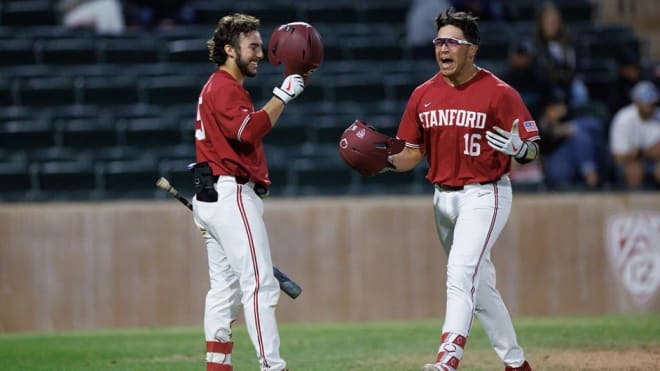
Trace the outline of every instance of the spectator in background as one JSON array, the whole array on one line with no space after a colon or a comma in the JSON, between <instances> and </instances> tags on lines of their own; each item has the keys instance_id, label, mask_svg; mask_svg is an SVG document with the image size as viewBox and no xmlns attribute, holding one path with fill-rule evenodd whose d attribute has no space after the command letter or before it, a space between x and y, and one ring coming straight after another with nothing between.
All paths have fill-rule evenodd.
<instances>
[{"instance_id":1,"label":"spectator in background","mask_svg":"<svg viewBox=\"0 0 660 371\"><path fill-rule=\"evenodd\" d=\"M534 29L537 54L536 62L554 87L563 90L569 104L571 108L579 107L588 103L589 95L585 84L576 75L576 54L566 26L559 10L553 2L544 2L536 17Z\"/></svg>"},{"instance_id":2,"label":"spectator in background","mask_svg":"<svg viewBox=\"0 0 660 371\"><path fill-rule=\"evenodd\" d=\"M605 151L605 143L602 122L592 117L582 117L570 118L569 109L563 91L555 89L549 97L539 121L541 137L541 155L545 180L550 189L568 189L581 184L590 189L596 188L601 180L599 173L605 162L604 158L599 158Z\"/></svg>"},{"instance_id":3,"label":"spectator in background","mask_svg":"<svg viewBox=\"0 0 660 371\"><path fill-rule=\"evenodd\" d=\"M630 94L632 87L642 79L642 68L637 55L631 51L624 51L617 60L618 69L617 72L617 77L613 84L610 87L608 98L608 104L611 114L615 113L625 106L629 105L631 102Z\"/></svg>"},{"instance_id":4,"label":"spectator in background","mask_svg":"<svg viewBox=\"0 0 660 371\"><path fill-rule=\"evenodd\" d=\"M190 24L194 23L194 9L188 5L188 0L128 0L126 3L126 16L130 27L145 30L166 30L175 28L177 25Z\"/></svg>"},{"instance_id":5,"label":"spectator in background","mask_svg":"<svg viewBox=\"0 0 660 371\"><path fill-rule=\"evenodd\" d=\"M534 119L540 117L541 111L545 104L546 96L550 88L547 80L534 64L535 52L533 41L527 39L523 39L512 43L512 47L509 52L507 69L502 76L502 79L518 91ZM510 178L515 186L525 186L531 189L537 189L541 187L543 183L543 173L540 160L524 164L520 164L514 161L511 166Z\"/></svg>"},{"instance_id":6,"label":"spectator in background","mask_svg":"<svg viewBox=\"0 0 660 371\"><path fill-rule=\"evenodd\" d=\"M450 6L449 0L413 0L408 10L406 18L406 38L407 44L411 51L413 58L418 59L426 60L434 57L434 49L430 46L432 41L436 36L433 28L435 15L439 14L443 10Z\"/></svg>"},{"instance_id":7,"label":"spectator in background","mask_svg":"<svg viewBox=\"0 0 660 371\"><path fill-rule=\"evenodd\" d=\"M610 149L616 163L619 177L623 179L628 189L638 189L644 185L645 178L650 178L654 188L660 187L660 110L657 106L660 96L657 88L651 81L639 81L630 92L633 103L620 109L613 118L610 130Z\"/></svg>"},{"instance_id":8,"label":"spectator in background","mask_svg":"<svg viewBox=\"0 0 660 371\"><path fill-rule=\"evenodd\" d=\"M125 30L125 22L120 1L116 0L61 0L57 7L62 17L62 24L66 27L74 29L90 29L100 34L122 34Z\"/></svg>"},{"instance_id":9,"label":"spectator in background","mask_svg":"<svg viewBox=\"0 0 660 371\"><path fill-rule=\"evenodd\" d=\"M533 117L539 117L545 101L547 92L551 90L549 84L542 71L540 71L534 63L535 55L535 50L532 40L524 39L513 43L513 46L509 52L507 69L502 76L502 79L517 90L520 94Z\"/></svg>"}]
</instances>

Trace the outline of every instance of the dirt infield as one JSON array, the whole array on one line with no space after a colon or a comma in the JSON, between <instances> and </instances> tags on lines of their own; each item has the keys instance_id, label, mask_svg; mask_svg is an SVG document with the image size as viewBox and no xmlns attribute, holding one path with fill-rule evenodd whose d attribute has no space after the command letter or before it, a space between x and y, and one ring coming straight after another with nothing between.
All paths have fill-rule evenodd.
<instances>
[{"instance_id":1,"label":"dirt infield","mask_svg":"<svg viewBox=\"0 0 660 371\"><path fill-rule=\"evenodd\" d=\"M595 349L591 350L543 349L530 349L527 353L528 358L532 364L535 371L620 371L655 371L660 369L660 346L646 347L618 350ZM491 370L498 360L493 351L479 350L474 350L466 353L464 361L461 365L467 369L478 370Z\"/></svg>"}]
</instances>

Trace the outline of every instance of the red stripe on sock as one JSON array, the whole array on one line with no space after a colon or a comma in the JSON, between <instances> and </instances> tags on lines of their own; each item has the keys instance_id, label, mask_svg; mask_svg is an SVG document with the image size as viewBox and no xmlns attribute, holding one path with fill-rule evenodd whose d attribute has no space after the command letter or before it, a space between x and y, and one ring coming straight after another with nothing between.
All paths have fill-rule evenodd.
<instances>
[{"instance_id":1,"label":"red stripe on sock","mask_svg":"<svg viewBox=\"0 0 660 371\"><path fill-rule=\"evenodd\" d=\"M233 349L233 342L206 341L206 351L209 352L214 353L231 354Z\"/></svg>"},{"instance_id":2,"label":"red stripe on sock","mask_svg":"<svg viewBox=\"0 0 660 371\"><path fill-rule=\"evenodd\" d=\"M211 362L207 362L207 371L233 371L233 369L232 365L215 363Z\"/></svg>"}]
</instances>

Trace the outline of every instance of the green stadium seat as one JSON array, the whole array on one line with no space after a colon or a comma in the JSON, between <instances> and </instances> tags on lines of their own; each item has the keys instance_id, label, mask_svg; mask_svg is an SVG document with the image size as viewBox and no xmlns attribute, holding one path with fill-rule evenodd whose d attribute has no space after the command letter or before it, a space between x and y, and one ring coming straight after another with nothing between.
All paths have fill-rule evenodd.
<instances>
[{"instance_id":1,"label":"green stadium seat","mask_svg":"<svg viewBox=\"0 0 660 371\"><path fill-rule=\"evenodd\" d=\"M111 147L118 144L118 135L112 119L108 118L99 118L95 119L89 118L88 119L56 120L54 124L59 145L66 148L79 149L89 149L107 147Z\"/></svg>"},{"instance_id":2,"label":"green stadium seat","mask_svg":"<svg viewBox=\"0 0 660 371\"><path fill-rule=\"evenodd\" d=\"M31 178L29 173L27 164L23 161L19 161L12 159L7 159L4 155L0 161L0 200L2 199L5 192L15 192L24 193L31 189Z\"/></svg>"},{"instance_id":3,"label":"green stadium seat","mask_svg":"<svg viewBox=\"0 0 660 371\"><path fill-rule=\"evenodd\" d=\"M140 64L148 64L157 63L160 59L161 50L153 39L144 37L132 37L130 38L104 38L99 41L99 48L100 56L99 58L102 63L127 65Z\"/></svg>"},{"instance_id":4,"label":"green stadium seat","mask_svg":"<svg viewBox=\"0 0 660 371\"><path fill-rule=\"evenodd\" d=\"M360 13L352 1L336 1L329 2L316 2L304 3L301 9L303 16L300 18L311 24L324 22L333 23L358 23L362 21Z\"/></svg>"},{"instance_id":5,"label":"green stadium seat","mask_svg":"<svg viewBox=\"0 0 660 371\"><path fill-rule=\"evenodd\" d=\"M206 63L210 64L209 57L209 52L206 45L207 39L198 38L198 39L175 40L167 42L167 61L171 63Z\"/></svg>"},{"instance_id":6,"label":"green stadium seat","mask_svg":"<svg viewBox=\"0 0 660 371\"><path fill-rule=\"evenodd\" d=\"M24 120L9 121L0 123L0 148L18 150L26 150L51 146L55 145L55 138L51 122L45 119L28 119Z\"/></svg>"},{"instance_id":7,"label":"green stadium seat","mask_svg":"<svg viewBox=\"0 0 660 371\"><path fill-rule=\"evenodd\" d=\"M83 103L92 105L109 106L133 104L139 103L138 89L135 81L135 77L130 75L121 75L119 76L97 76L84 78L80 89L82 90L81 98Z\"/></svg>"},{"instance_id":8,"label":"green stadium seat","mask_svg":"<svg viewBox=\"0 0 660 371\"><path fill-rule=\"evenodd\" d=\"M36 63L36 55L34 51L32 41L23 39L11 39L7 40L0 40L0 66L16 66L27 65Z\"/></svg>"},{"instance_id":9,"label":"green stadium seat","mask_svg":"<svg viewBox=\"0 0 660 371\"><path fill-rule=\"evenodd\" d=\"M175 120L163 117L157 118L149 118L127 119L121 120L121 125L125 131L125 138L123 144L136 147L148 148L156 146L177 145L183 143L182 132L178 124Z\"/></svg>"},{"instance_id":10,"label":"green stadium seat","mask_svg":"<svg viewBox=\"0 0 660 371\"><path fill-rule=\"evenodd\" d=\"M299 159L293 162L292 170L294 174L296 193L303 195L312 195L316 196L320 194L327 195L343 195L348 193L353 183L354 174L351 169L338 161L339 157L337 153L336 158L331 159L317 158L305 158Z\"/></svg>"},{"instance_id":11,"label":"green stadium seat","mask_svg":"<svg viewBox=\"0 0 660 371\"><path fill-rule=\"evenodd\" d=\"M156 189L154 185L160 175L154 164L148 161L142 160L123 160L106 162L102 165L103 173L102 183L103 185L102 189L108 197L141 197L146 196L153 197Z\"/></svg>"},{"instance_id":12,"label":"green stadium seat","mask_svg":"<svg viewBox=\"0 0 660 371\"><path fill-rule=\"evenodd\" d=\"M28 27L39 25L54 25L58 24L56 13L54 8L55 2L48 0L10 0L4 1L0 18L3 26Z\"/></svg>"},{"instance_id":13,"label":"green stadium seat","mask_svg":"<svg viewBox=\"0 0 660 371\"><path fill-rule=\"evenodd\" d=\"M203 84L199 79L194 79L189 76L162 76L158 77L140 79L139 86L145 99L142 103L164 106L178 104L186 104L195 107Z\"/></svg>"},{"instance_id":14,"label":"green stadium seat","mask_svg":"<svg viewBox=\"0 0 660 371\"><path fill-rule=\"evenodd\" d=\"M19 93L19 101L21 105L40 107L77 104L73 82L70 78L63 76L55 76L45 78L31 78L21 81Z\"/></svg>"},{"instance_id":15,"label":"green stadium seat","mask_svg":"<svg viewBox=\"0 0 660 371\"><path fill-rule=\"evenodd\" d=\"M39 184L38 189L44 191L59 191L72 192L84 190L93 190L96 186L96 174L95 169L92 163L88 161L54 161L50 162L44 162L39 164L38 177Z\"/></svg>"},{"instance_id":16,"label":"green stadium seat","mask_svg":"<svg viewBox=\"0 0 660 371\"><path fill-rule=\"evenodd\" d=\"M98 59L97 54L97 47L94 40L82 39L59 39L43 41L39 48L40 50L39 56L41 63L52 65L70 65L93 64L97 63Z\"/></svg>"},{"instance_id":17,"label":"green stadium seat","mask_svg":"<svg viewBox=\"0 0 660 371\"><path fill-rule=\"evenodd\" d=\"M385 87L382 80L373 78L375 79L362 79L360 80L344 79L337 81L334 86L334 99L338 102L350 101L355 102L371 102L384 100L386 96Z\"/></svg>"}]
</instances>

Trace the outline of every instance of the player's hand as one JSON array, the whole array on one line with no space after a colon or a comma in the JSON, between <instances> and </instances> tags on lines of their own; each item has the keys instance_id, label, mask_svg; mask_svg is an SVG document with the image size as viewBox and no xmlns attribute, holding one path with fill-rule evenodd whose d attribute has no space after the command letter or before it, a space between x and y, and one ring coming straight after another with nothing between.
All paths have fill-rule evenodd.
<instances>
[{"instance_id":1,"label":"player's hand","mask_svg":"<svg viewBox=\"0 0 660 371\"><path fill-rule=\"evenodd\" d=\"M512 123L512 128L510 132L502 129L497 126L492 127L494 131L486 130L487 143L493 148L508 155L523 159L527 151L527 145L520 137L518 129L518 118Z\"/></svg>"},{"instance_id":2,"label":"player's hand","mask_svg":"<svg viewBox=\"0 0 660 371\"><path fill-rule=\"evenodd\" d=\"M286 77L282 83L280 87L275 87L272 94L286 104L298 96L303 92L304 88L304 81L302 76L298 74L293 74Z\"/></svg>"}]
</instances>

